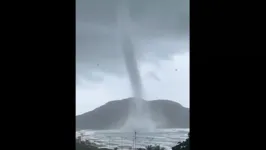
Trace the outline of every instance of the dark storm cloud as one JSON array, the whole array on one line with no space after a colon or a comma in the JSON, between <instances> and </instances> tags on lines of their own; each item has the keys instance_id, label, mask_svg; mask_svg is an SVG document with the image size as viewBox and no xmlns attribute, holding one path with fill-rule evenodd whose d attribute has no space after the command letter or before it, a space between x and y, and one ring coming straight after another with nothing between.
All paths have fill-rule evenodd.
<instances>
[{"instance_id":1,"label":"dark storm cloud","mask_svg":"<svg viewBox=\"0 0 266 150\"><path fill-rule=\"evenodd\" d=\"M100 71L117 75L125 73L125 67L123 55L120 48L120 42L117 37L117 11L118 5L122 0L76 0L76 70L79 77L84 76L84 77L97 80L102 79L94 76L89 72ZM150 61L149 56L153 56L154 60L168 59L175 53L181 52L182 44L188 44L189 24L189 0L129 0L129 7L131 19L131 27L133 35L134 43L136 47L135 51L137 59L141 61ZM149 42L153 43L157 41L167 44L168 41L177 42L181 42L180 47L174 50L162 49L138 49L138 44L148 44Z\"/></svg>"}]
</instances>

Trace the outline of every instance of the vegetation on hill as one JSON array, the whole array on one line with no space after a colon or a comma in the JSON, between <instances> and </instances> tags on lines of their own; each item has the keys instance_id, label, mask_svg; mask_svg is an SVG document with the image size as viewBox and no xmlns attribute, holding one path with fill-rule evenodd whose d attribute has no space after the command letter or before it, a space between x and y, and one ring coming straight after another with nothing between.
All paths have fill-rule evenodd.
<instances>
[{"instance_id":1,"label":"vegetation on hill","mask_svg":"<svg viewBox=\"0 0 266 150\"><path fill-rule=\"evenodd\" d=\"M121 128L125 124L128 119L130 112L134 100L133 98L129 98L123 100L111 101L89 112L76 116L76 129L93 129L97 130L108 129L117 129ZM176 102L167 100L161 100L147 101L143 100L143 104L145 107L149 107L151 118L154 122L158 122L160 123L155 127L159 128L189 128L189 108L186 108Z\"/></svg>"}]
</instances>

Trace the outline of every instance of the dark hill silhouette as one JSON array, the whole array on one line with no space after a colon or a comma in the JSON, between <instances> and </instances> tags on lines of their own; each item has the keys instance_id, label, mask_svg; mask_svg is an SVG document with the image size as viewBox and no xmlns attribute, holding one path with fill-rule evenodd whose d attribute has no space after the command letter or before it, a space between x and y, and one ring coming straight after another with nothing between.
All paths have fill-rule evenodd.
<instances>
[{"instance_id":1,"label":"dark hill silhouette","mask_svg":"<svg viewBox=\"0 0 266 150\"><path fill-rule=\"evenodd\" d=\"M93 110L88 112L81 115L76 116L76 129L111 129L118 128L122 127L126 120L127 120L133 99L131 98L121 100L111 101ZM156 123L159 122L157 127L162 128L189 128L189 109L184 107L178 103L168 100L161 100L147 101L143 100L145 106L148 106L151 113L151 117Z\"/></svg>"}]
</instances>

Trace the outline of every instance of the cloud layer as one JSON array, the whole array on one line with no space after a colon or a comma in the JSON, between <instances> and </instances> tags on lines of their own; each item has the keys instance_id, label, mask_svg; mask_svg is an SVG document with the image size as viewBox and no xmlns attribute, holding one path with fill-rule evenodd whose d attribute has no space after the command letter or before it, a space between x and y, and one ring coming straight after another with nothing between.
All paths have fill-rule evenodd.
<instances>
[{"instance_id":1,"label":"cloud layer","mask_svg":"<svg viewBox=\"0 0 266 150\"><path fill-rule=\"evenodd\" d=\"M77 81L78 83L82 82L82 79L88 79L96 82L104 80L103 73L107 73L119 76L124 75L125 71L125 66L123 54L119 48L121 44L120 40L117 37L118 26L117 21L117 9L122 0L76 0L76 67ZM177 53L187 52L189 48L189 0L129 0L128 4L132 21L130 25L132 32L132 36L135 48L136 57L140 63L146 62L155 64L162 60L172 59L172 56ZM157 78L153 75L154 78Z\"/></svg>"}]
</instances>

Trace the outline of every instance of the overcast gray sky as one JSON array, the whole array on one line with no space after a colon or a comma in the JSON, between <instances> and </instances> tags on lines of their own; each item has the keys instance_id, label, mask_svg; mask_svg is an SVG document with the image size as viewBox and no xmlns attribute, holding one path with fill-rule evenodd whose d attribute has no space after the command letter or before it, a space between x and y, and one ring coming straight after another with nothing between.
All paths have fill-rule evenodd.
<instances>
[{"instance_id":1,"label":"overcast gray sky","mask_svg":"<svg viewBox=\"0 0 266 150\"><path fill-rule=\"evenodd\" d=\"M130 29L133 31L131 36L134 40L135 50L140 69L144 90L144 98L148 100L161 99L167 99L179 102L185 107L189 107L189 0L129 0L128 4L131 18L131 24ZM116 37L118 28L117 21L117 8L122 0L77 0L76 3L76 114L80 114L94 109L102 105L111 100L116 100L131 97L132 95L130 84L126 72L123 55L118 47L121 43Z\"/></svg>"}]
</instances>

